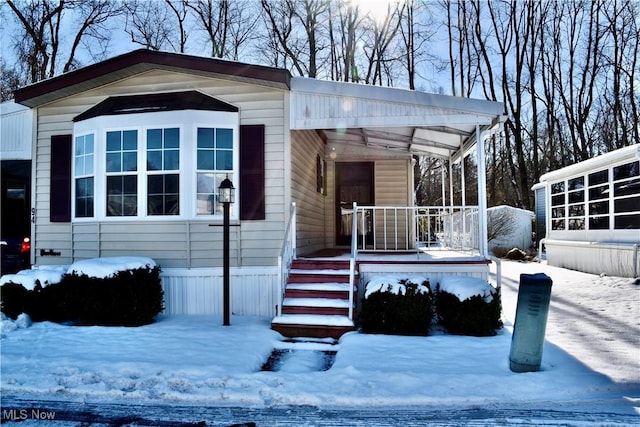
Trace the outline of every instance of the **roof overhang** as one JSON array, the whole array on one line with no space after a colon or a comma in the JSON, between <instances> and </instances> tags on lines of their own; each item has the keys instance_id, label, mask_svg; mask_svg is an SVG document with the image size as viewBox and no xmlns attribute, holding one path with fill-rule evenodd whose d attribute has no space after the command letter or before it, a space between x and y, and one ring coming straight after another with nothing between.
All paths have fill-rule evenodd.
<instances>
[{"instance_id":1,"label":"roof overhang","mask_svg":"<svg viewBox=\"0 0 640 427\"><path fill-rule=\"evenodd\" d=\"M326 143L387 150L410 155L420 155L458 160L461 153L466 154L474 146L478 127L482 131L498 126L503 120L503 107L502 103L392 88L340 82L324 81L298 77L291 77L291 95L290 124L292 130L313 129L319 130Z\"/></svg>"},{"instance_id":2,"label":"roof overhang","mask_svg":"<svg viewBox=\"0 0 640 427\"><path fill-rule=\"evenodd\" d=\"M286 70L219 59L181 54L139 49L45 80L33 84L19 89L14 92L15 102L30 107L37 107L53 101L102 86L151 70L163 70L174 71L213 78L222 78L229 80L256 84L289 90L291 74Z\"/></svg>"}]
</instances>

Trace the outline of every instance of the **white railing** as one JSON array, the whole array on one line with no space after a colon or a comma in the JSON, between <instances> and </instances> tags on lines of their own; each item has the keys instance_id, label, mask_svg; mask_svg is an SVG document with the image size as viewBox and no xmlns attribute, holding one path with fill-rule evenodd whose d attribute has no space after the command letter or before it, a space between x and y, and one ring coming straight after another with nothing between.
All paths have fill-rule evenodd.
<instances>
[{"instance_id":1,"label":"white railing","mask_svg":"<svg viewBox=\"0 0 640 427\"><path fill-rule=\"evenodd\" d=\"M354 206L353 223L352 229L353 243L358 250L378 252L407 251L418 251L422 248L448 250L479 251L479 245L478 206Z\"/></svg>"},{"instance_id":2,"label":"white railing","mask_svg":"<svg viewBox=\"0 0 640 427\"><path fill-rule=\"evenodd\" d=\"M354 214L352 217L352 230L355 230L352 234L351 251L350 257L349 272L349 305L348 318L353 321L354 296L355 272L356 262L358 250L357 239L357 226L358 218L357 211L358 213L357 203L353 201L353 210Z\"/></svg>"},{"instance_id":3,"label":"white railing","mask_svg":"<svg viewBox=\"0 0 640 427\"><path fill-rule=\"evenodd\" d=\"M296 256L296 206L295 202L291 204L289 220L288 220L280 254L278 258L278 284L279 286L276 310L277 317L282 314L282 305L287 281L293 260Z\"/></svg>"}]
</instances>

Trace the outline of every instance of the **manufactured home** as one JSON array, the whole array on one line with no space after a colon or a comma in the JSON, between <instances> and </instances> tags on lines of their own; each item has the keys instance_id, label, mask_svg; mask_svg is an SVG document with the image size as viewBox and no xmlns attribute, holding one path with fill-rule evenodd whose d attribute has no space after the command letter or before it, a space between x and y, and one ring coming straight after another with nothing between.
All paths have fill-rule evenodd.
<instances>
[{"instance_id":1,"label":"manufactured home","mask_svg":"<svg viewBox=\"0 0 640 427\"><path fill-rule=\"evenodd\" d=\"M536 206L544 206L545 216L538 215L538 221L544 221L547 235L540 242L540 252L545 251L548 264L596 274L606 274L627 277L638 277L640 270L639 248L640 244L640 144L634 144L543 175L533 188L536 196Z\"/></svg>"},{"instance_id":2,"label":"manufactured home","mask_svg":"<svg viewBox=\"0 0 640 427\"><path fill-rule=\"evenodd\" d=\"M229 224L232 313L275 316L274 326L291 335L304 326L352 329L359 282L378 272L424 272L434 280L442 274L465 274L488 278L484 150L484 139L500 128L503 106L498 103L405 90L295 77L286 70L188 55L144 50L137 50L16 90L15 101L34 110L34 200L32 264L67 264L79 259L127 255L151 257L161 266L167 313L198 314L221 312L223 253L223 210L217 193L221 182L229 178L236 193ZM438 157L452 165L468 155L477 155L479 205L423 207L414 204L414 156ZM453 223L454 212L475 212L474 223ZM313 269L330 273L329 278L313 277ZM460 183L449 183L449 199Z\"/></svg>"}]
</instances>

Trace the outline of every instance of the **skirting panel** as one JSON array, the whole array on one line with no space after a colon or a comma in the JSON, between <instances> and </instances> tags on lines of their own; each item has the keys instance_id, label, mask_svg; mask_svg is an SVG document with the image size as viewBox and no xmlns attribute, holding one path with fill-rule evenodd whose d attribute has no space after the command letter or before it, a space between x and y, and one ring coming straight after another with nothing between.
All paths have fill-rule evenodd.
<instances>
[{"instance_id":1,"label":"skirting panel","mask_svg":"<svg viewBox=\"0 0 640 427\"><path fill-rule=\"evenodd\" d=\"M214 315L223 313L223 272L221 268L211 269L163 269L161 275L165 306L164 314L173 315L182 314L195 315ZM275 316L277 271L275 267L246 267L230 269L230 301L232 314L250 316L265 316L270 317Z\"/></svg>"},{"instance_id":2,"label":"skirting panel","mask_svg":"<svg viewBox=\"0 0 640 427\"><path fill-rule=\"evenodd\" d=\"M593 274L604 274L621 277L634 277L640 270L639 256L633 245L611 244L603 244L587 242L567 242L545 239L544 244L546 248L547 260L549 265L580 271Z\"/></svg>"}]
</instances>

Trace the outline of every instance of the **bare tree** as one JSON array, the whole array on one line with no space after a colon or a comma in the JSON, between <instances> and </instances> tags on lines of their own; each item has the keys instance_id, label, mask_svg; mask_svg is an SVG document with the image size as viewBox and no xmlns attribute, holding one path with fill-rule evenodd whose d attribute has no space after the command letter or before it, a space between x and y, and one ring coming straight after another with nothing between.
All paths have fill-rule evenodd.
<instances>
[{"instance_id":1,"label":"bare tree","mask_svg":"<svg viewBox=\"0 0 640 427\"><path fill-rule=\"evenodd\" d=\"M17 73L26 75L25 83L31 83L54 76L60 72L66 72L80 65L77 59L78 52L82 47L95 59L102 59L106 53L106 47L111 37L110 30L105 23L122 12L122 8L118 3L107 0L43 0L25 1L7 0L7 4L20 24L20 34L16 38L14 48L17 58ZM65 31L61 30L66 11L70 17L65 22ZM66 37L69 33L72 37L68 51ZM59 64L64 64L60 71ZM61 61L60 56L66 57ZM73 22L68 21L73 18Z\"/></svg>"},{"instance_id":2,"label":"bare tree","mask_svg":"<svg viewBox=\"0 0 640 427\"><path fill-rule=\"evenodd\" d=\"M161 50L172 44L174 28L169 9L166 3L162 2L138 0L125 0L124 5L127 12L127 17L125 25L125 31L130 37L132 42L152 50Z\"/></svg>"},{"instance_id":3,"label":"bare tree","mask_svg":"<svg viewBox=\"0 0 640 427\"><path fill-rule=\"evenodd\" d=\"M366 84L392 85L392 77L388 71L393 64L398 62L399 55L388 54L393 48L401 23L401 18L404 7L397 3L389 3L384 17L376 16L378 17L367 16L366 22L367 24L363 48L363 52L367 61L364 79ZM385 81L383 81L383 75L387 75Z\"/></svg>"}]
</instances>

